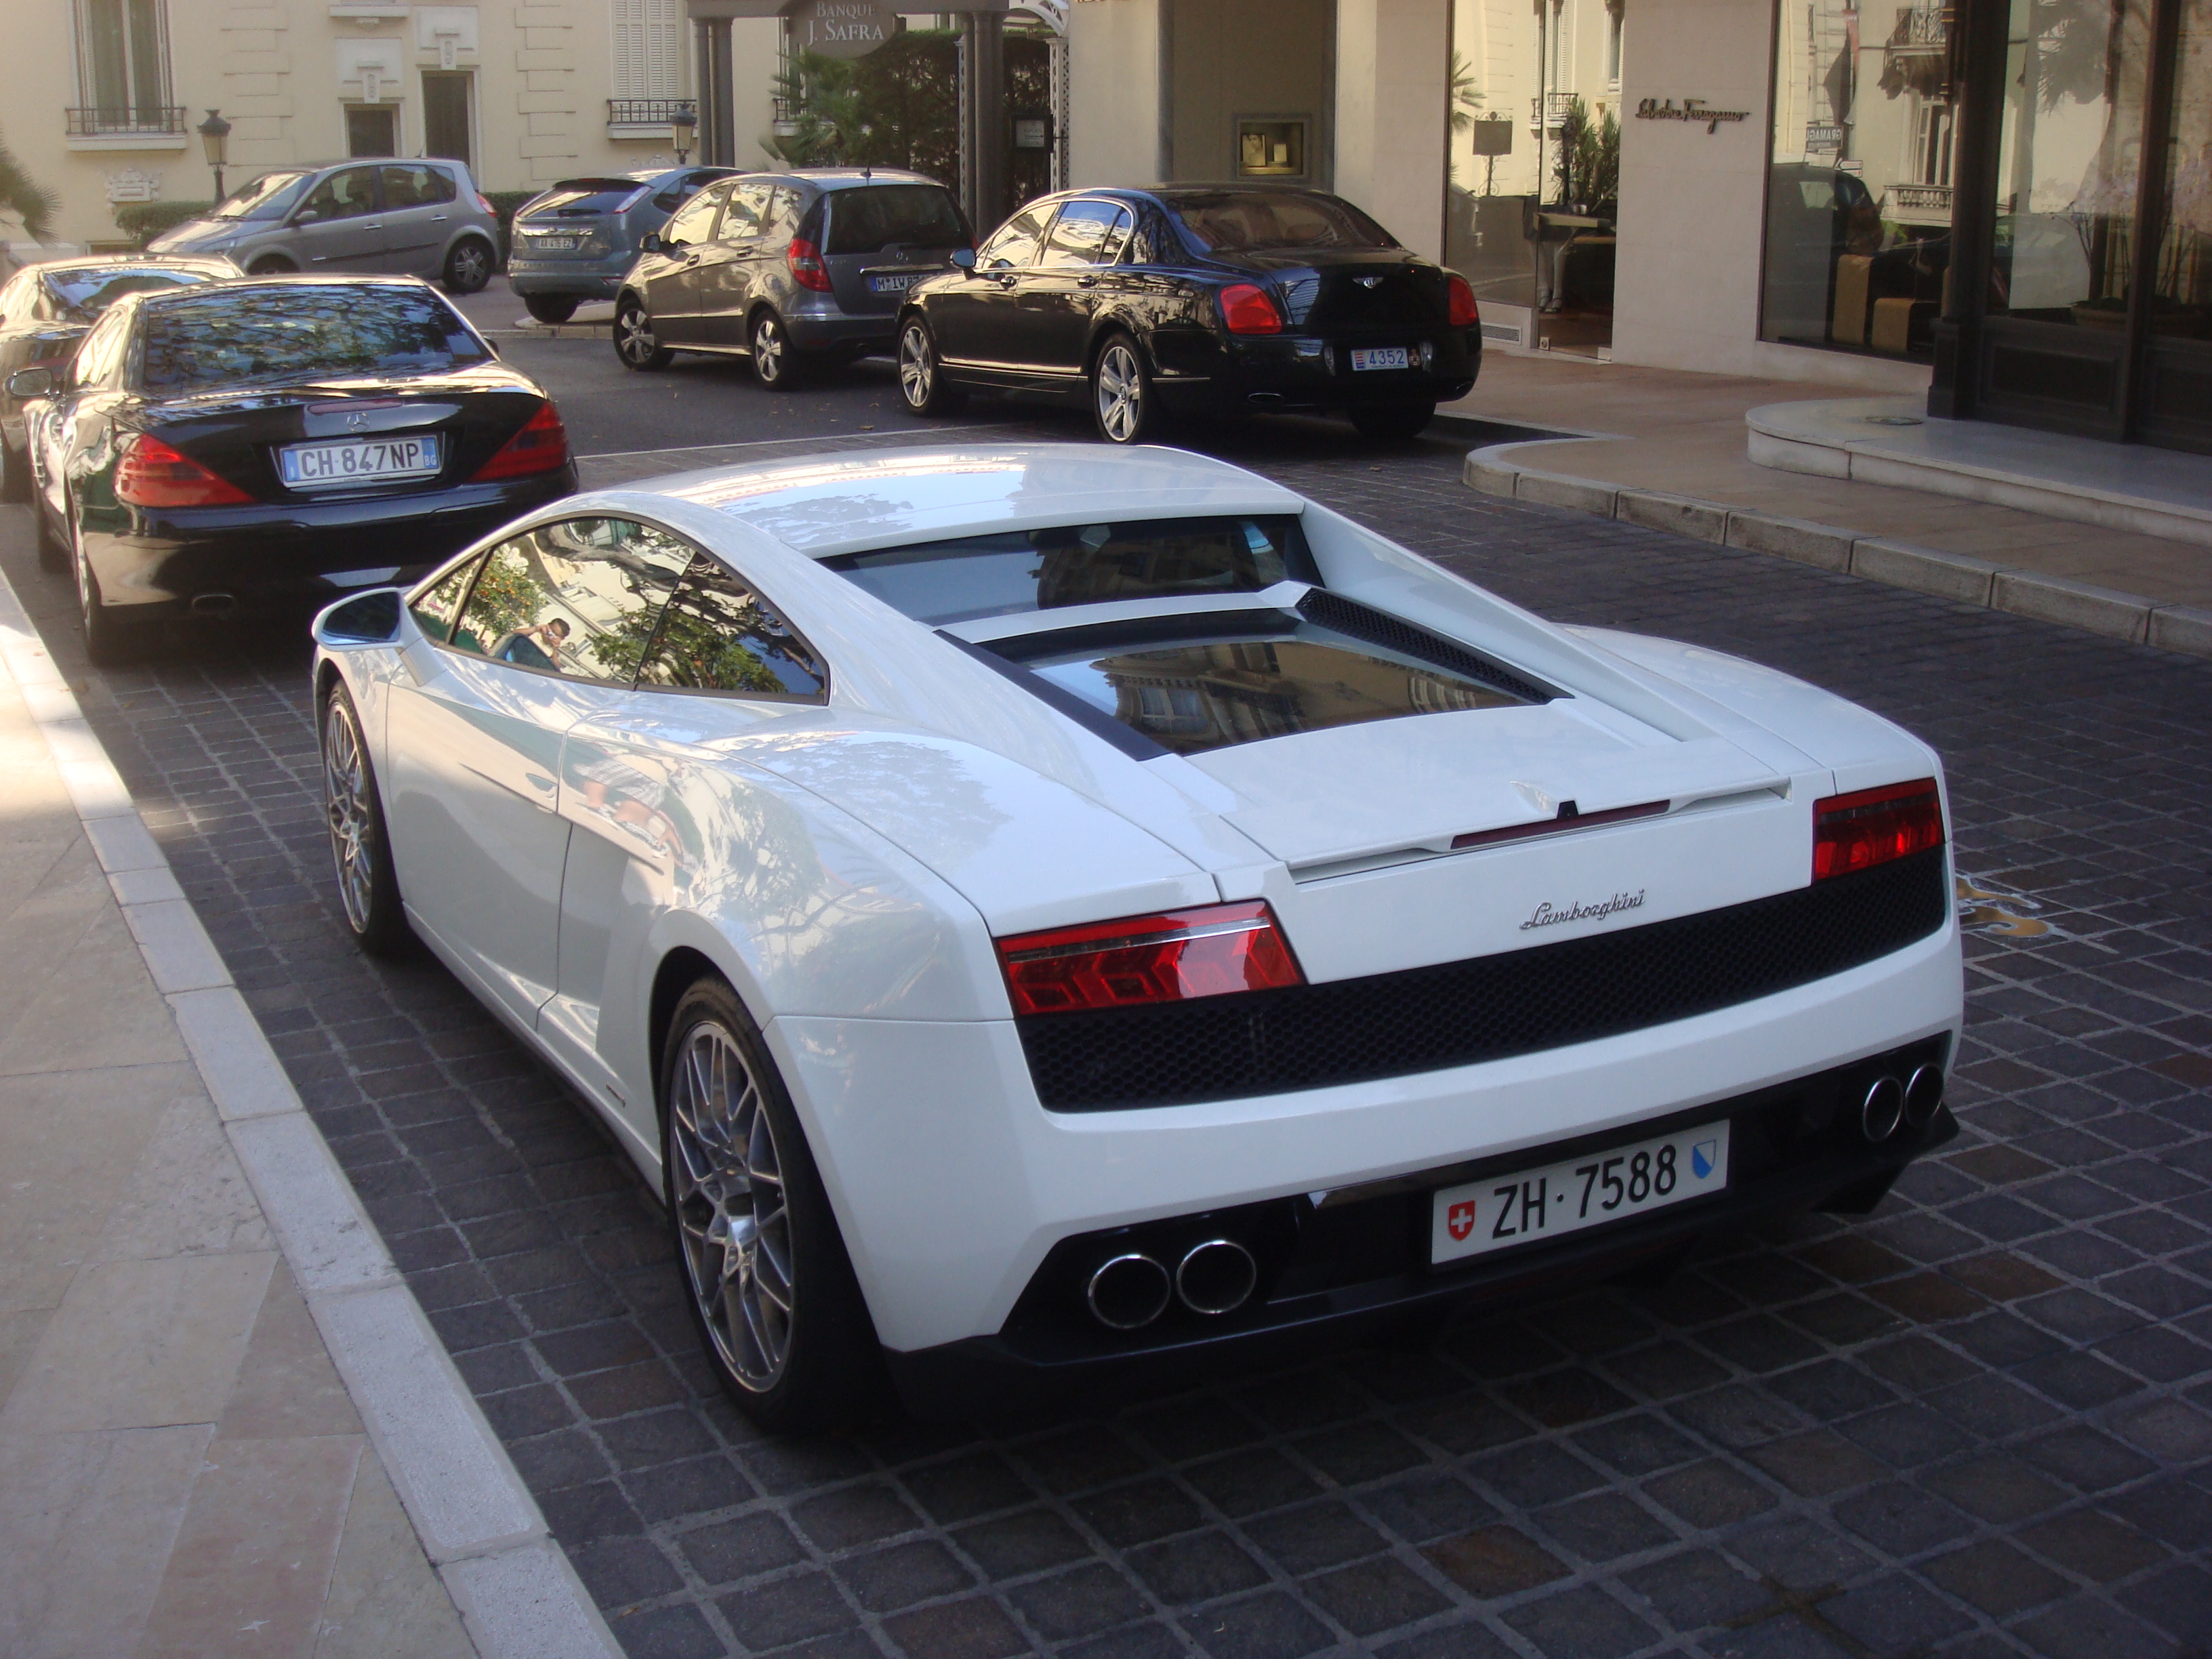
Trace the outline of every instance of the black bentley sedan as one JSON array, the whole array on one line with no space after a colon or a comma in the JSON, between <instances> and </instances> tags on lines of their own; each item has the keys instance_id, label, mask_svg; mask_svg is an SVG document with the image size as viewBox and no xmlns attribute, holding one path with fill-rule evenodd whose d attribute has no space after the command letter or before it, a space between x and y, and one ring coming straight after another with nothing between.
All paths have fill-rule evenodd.
<instances>
[{"instance_id":1,"label":"black bentley sedan","mask_svg":"<svg viewBox=\"0 0 2212 1659\"><path fill-rule=\"evenodd\" d=\"M25 267L0 284L0 500L29 500L22 409L5 391L5 378L21 368L65 366L80 340L106 308L126 294L237 277L238 268L224 258L106 255L45 262Z\"/></svg>"},{"instance_id":2,"label":"black bentley sedan","mask_svg":"<svg viewBox=\"0 0 2212 1659\"><path fill-rule=\"evenodd\" d=\"M1320 191L1244 184L1063 191L1030 203L984 241L969 266L918 283L902 313L898 350L901 395L915 415L949 412L973 389L1038 392L1087 399L1103 438L1118 445L1146 441L1160 410L1218 413L1296 410L1340 411L1371 438L1409 438L1426 427L1437 404L1467 395L1479 372L1480 342L1476 300L1466 280L1405 248L1355 205Z\"/></svg>"},{"instance_id":3,"label":"black bentley sedan","mask_svg":"<svg viewBox=\"0 0 2212 1659\"><path fill-rule=\"evenodd\" d=\"M146 641L151 623L179 615L228 616L407 580L532 507L574 490L577 473L552 399L533 380L507 367L443 296L415 277L294 276L126 296L89 331L65 373L35 368L9 376L9 392L27 400L43 564L73 568L88 653L96 663L123 659Z\"/></svg>"}]
</instances>

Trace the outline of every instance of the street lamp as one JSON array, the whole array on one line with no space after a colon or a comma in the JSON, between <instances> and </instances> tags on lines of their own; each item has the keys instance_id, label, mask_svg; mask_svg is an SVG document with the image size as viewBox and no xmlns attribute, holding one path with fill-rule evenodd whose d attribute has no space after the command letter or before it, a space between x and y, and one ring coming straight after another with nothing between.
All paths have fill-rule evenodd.
<instances>
[{"instance_id":1,"label":"street lamp","mask_svg":"<svg viewBox=\"0 0 2212 1659\"><path fill-rule=\"evenodd\" d=\"M206 118L197 129L203 140L206 159L214 173L215 200L219 203L225 198L223 177L228 136L231 131L231 124L220 116L217 109L209 108Z\"/></svg>"},{"instance_id":2,"label":"street lamp","mask_svg":"<svg viewBox=\"0 0 2212 1659\"><path fill-rule=\"evenodd\" d=\"M680 167L686 164L697 126L697 116L691 106L678 105L671 118L672 136Z\"/></svg>"}]
</instances>

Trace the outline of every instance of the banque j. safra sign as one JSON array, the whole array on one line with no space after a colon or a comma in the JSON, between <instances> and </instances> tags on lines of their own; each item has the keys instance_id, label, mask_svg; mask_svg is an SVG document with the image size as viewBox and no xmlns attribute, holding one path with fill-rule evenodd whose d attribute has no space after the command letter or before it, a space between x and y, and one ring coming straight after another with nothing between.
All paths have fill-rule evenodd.
<instances>
[{"instance_id":1,"label":"banque j. safra sign","mask_svg":"<svg viewBox=\"0 0 2212 1659\"><path fill-rule=\"evenodd\" d=\"M805 0L787 10L793 50L841 59L858 59L884 45L899 28L897 14L875 0Z\"/></svg>"}]
</instances>

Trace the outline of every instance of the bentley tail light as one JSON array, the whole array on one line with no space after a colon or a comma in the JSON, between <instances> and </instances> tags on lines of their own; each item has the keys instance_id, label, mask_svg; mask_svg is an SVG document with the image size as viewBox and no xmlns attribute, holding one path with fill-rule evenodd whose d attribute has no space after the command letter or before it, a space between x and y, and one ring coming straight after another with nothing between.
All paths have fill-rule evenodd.
<instances>
[{"instance_id":1,"label":"bentley tail light","mask_svg":"<svg viewBox=\"0 0 2212 1659\"><path fill-rule=\"evenodd\" d=\"M1936 783L1932 778L1860 791L1820 799L1814 805L1814 879L1817 880L1873 867L1943 844L1945 830Z\"/></svg>"},{"instance_id":2,"label":"bentley tail light","mask_svg":"<svg viewBox=\"0 0 2212 1659\"><path fill-rule=\"evenodd\" d=\"M1456 273L1450 273L1448 281L1448 323L1451 327L1473 327L1480 323L1479 307L1471 286L1465 277Z\"/></svg>"},{"instance_id":3,"label":"bentley tail light","mask_svg":"<svg viewBox=\"0 0 2212 1659\"><path fill-rule=\"evenodd\" d=\"M1247 902L1044 931L995 941L1016 1014L1025 1015L1132 1006L1302 984L1303 976L1265 902Z\"/></svg>"},{"instance_id":4,"label":"bentley tail light","mask_svg":"<svg viewBox=\"0 0 2212 1659\"><path fill-rule=\"evenodd\" d=\"M1272 300L1263 289L1250 283L1236 283L1224 289L1219 298L1224 322L1231 334L1260 335L1280 333L1284 321Z\"/></svg>"},{"instance_id":5,"label":"bentley tail light","mask_svg":"<svg viewBox=\"0 0 2212 1659\"><path fill-rule=\"evenodd\" d=\"M141 434L126 441L116 471L113 487L116 498L128 506L158 508L251 504L252 497L161 441Z\"/></svg>"},{"instance_id":6,"label":"bentley tail light","mask_svg":"<svg viewBox=\"0 0 2212 1659\"><path fill-rule=\"evenodd\" d=\"M568 452L564 427L553 404L548 400L473 476L473 482L492 481L532 475L557 469L568 462Z\"/></svg>"},{"instance_id":7,"label":"bentley tail light","mask_svg":"<svg viewBox=\"0 0 2212 1659\"><path fill-rule=\"evenodd\" d=\"M796 238L790 244L787 256L787 264L793 278L803 288L817 292L832 292L832 283L817 244L804 238Z\"/></svg>"}]
</instances>

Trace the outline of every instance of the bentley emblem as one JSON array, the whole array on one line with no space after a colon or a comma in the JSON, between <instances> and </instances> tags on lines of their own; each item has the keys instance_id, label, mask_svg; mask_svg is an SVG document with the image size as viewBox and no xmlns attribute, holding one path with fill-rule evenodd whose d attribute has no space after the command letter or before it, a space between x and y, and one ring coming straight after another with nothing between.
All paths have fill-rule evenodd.
<instances>
[{"instance_id":1,"label":"bentley emblem","mask_svg":"<svg viewBox=\"0 0 2212 1659\"><path fill-rule=\"evenodd\" d=\"M367 430L370 422L370 417L364 410L348 413L344 417L346 427L352 432L358 434Z\"/></svg>"},{"instance_id":2,"label":"bentley emblem","mask_svg":"<svg viewBox=\"0 0 2212 1659\"><path fill-rule=\"evenodd\" d=\"M1379 275L1362 275L1354 279L1363 288L1372 289L1378 286L1382 279Z\"/></svg>"}]
</instances>

